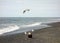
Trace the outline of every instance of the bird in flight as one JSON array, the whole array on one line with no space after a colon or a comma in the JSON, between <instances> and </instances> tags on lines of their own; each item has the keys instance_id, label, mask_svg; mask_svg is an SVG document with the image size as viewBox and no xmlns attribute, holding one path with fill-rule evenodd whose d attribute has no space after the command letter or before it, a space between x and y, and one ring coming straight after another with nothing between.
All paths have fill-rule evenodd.
<instances>
[{"instance_id":1,"label":"bird in flight","mask_svg":"<svg viewBox=\"0 0 60 43\"><path fill-rule=\"evenodd\" d=\"M25 9L24 11L23 9L23 14L28 11L30 11L30 9Z\"/></svg>"}]
</instances>

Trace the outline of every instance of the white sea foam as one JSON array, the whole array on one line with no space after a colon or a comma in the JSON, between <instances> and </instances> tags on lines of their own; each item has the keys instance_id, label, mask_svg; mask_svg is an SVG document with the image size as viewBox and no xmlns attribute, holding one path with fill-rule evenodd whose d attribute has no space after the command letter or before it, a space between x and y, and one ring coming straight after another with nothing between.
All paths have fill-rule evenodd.
<instances>
[{"instance_id":1,"label":"white sea foam","mask_svg":"<svg viewBox=\"0 0 60 43\"><path fill-rule=\"evenodd\" d=\"M3 35L5 33L14 31L19 29L21 26L13 25L7 25L9 26L1 29L0 30L0 35ZM35 23L26 25L22 25L22 27L31 27L41 25L41 22L39 22Z\"/></svg>"},{"instance_id":2,"label":"white sea foam","mask_svg":"<svg viewBox=\"0 0 60 43\"><path fill-rule=\"evenodd\" d=\"M30 27L37 26L42 24L42 22L38 22L36 23L25 25L21 26L23 27Z\"/></svg>"},{"instance_id":3,"label":"white sea foam","mask_svg":"<svg viewBox=\"0 0 60 43\"><path fill-rule=\"evenodd\" d=\"M14 31L19 29L20 28L16 25L12 25L5 28L1 29L0 30L0 35L1 35L8 32Z\"/></svg>"}]
</instances>

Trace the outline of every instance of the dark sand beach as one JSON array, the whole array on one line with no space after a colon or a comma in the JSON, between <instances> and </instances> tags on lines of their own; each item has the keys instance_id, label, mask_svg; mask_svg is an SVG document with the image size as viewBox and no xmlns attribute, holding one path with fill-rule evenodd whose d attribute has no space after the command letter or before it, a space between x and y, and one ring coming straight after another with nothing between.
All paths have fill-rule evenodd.
<instances>
[{"instance_id":1,"label":"dark sand beach","mask_svg":"<svg viewBox=\"0 0 60 43\"><path fill-rule=\"evenodd\" d=\"M28 36L23 33L13 35L7 36L0 36L0 43L60 43L60 22L57 23L47 24L52 26L53 27L49 27L38 30L36 30L32 33L33 37L34 38L30 39L27 37Z\"/></svg>"}]
</instances>

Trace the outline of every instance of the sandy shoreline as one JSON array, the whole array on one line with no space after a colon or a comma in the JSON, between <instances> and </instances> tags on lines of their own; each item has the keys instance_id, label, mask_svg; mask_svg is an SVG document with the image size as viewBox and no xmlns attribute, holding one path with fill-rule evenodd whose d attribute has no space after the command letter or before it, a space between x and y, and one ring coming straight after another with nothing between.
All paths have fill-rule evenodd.
<instances>
[{"instance_id":1,"label":"sandy shoreline","mask_svg":"<svg viewBox=\"0 0 60 43\"><path fill-rule=\"evenodd\" d=\"M6 37L1 36L0 39L0 43L60 43L60 22L57 23L47 24L53 26L51 27L45 28L38 30L35 31L31 34L33 34L33 38L31 39L27 38L27 35L26 35L22 33L9 36L4 36Z\"/></svg>"}]
</instances>

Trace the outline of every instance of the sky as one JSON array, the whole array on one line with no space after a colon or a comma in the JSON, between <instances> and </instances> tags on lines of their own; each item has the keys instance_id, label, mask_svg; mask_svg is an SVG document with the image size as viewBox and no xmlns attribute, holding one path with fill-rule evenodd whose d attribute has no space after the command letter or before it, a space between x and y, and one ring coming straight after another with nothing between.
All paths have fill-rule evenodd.
<instances>
[{"instance_id":1,"label":"sky","mask_svg":"<svg viewBox=\"0 0 60 43\"><path fill-rule=\"evenodd\" d=\"M60 17L60 0L0 0L0 17ZM26 9L30 9L30 11L28 11L24 14L23 15L23 10L25 10Z\"/></svg>"}]
</instances>

